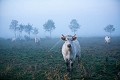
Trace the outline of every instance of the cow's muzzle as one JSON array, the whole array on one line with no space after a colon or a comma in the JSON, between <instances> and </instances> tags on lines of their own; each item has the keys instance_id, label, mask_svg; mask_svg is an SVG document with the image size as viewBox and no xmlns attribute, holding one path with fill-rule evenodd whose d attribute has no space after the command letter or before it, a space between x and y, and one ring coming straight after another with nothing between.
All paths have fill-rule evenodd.
<instances>
[{"instance_id":1,"label":"cow's muzzle","mask_svg":"<svg viewBox=\"0 0 120 80\"><path fill-rule=\"evenodd\" d=\"M68 44L67 47L70 48L71 48L71 44Z\"/></svg>"}]
</instances>

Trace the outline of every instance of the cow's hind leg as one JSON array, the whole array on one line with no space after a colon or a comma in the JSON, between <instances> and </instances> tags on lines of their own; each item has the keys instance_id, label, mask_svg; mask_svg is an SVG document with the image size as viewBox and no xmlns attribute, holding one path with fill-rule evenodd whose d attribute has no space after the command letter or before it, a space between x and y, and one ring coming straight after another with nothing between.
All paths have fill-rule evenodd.
<instances>
[{"instance_id":1,"label":"cow's hind leg","mask_svg":"<svg viewBox=\"0 0 120 80\"><path fill-rule=\"evenodd\" d=\"M75 56L78 58L78 63L80 63L80 56L78 55Z\"/></svg>"},{"instance_id":2,"label":"cow's hind leg","mask_svg":"<svg viewBox=\"0 0 120 80\"><path fill-rule=\"evenodd\" d=\"M70 60L70 71L72 71L73 67L73 60Z\"/></svg>"}]
</instances>

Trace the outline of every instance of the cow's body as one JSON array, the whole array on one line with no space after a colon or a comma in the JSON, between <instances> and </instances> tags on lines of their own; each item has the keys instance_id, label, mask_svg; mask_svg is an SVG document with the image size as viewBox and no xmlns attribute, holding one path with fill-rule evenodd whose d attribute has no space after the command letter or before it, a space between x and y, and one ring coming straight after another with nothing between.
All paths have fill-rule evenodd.
<instances>
[{"instance_id":1,"label":"cow's body","mask_svg":"<svg viewBox=\"0 0 120 80\"><path fill-rule=\"evenodd\" d=\"M78 40L76 40L72 42L74 43L71 44L71 48L70 50L67 46L66 48L67 44L66 42L65 42L62 47L62 54L64 58L65 62L67 58L68 60L72 59L75 60L76 55L77 56L80 56L80 46Z\"/></svg>"},{"instance_id":2,"label":"cow's body","mask_svg":"<svg viewBox=\"0 0 120 80\"><path fill-rule=\"evenodd\" d=\"M63 44L63 46L62 46L62 54L67 66L67 68L70 72L71 68L72 68L73 62L74 62L76 57L78 57L78 59L80 58L81 55L81 49L80 49L80 45L77 39L74 39L74 38L76 38L75 36L70 36L69 34L68 36L63 36L63 39L66 42ZM64 38L65 38L65 39ZM74 40L73 40L74 39Z\"/></svg>"},{"instance_id":3,"label":"cow's body","mask_svg":"<svg viewBox=\"0 0 120 80\"><path fill-rule=\"evenodd\" d=\"M16 41L16 38L14 36L11 40L12 42Z\"/></svg>"},{"instance_id":4,"label":"cow's body","mask_svg":"<svg viewBox=\"0 0 120 80\"><path fill-rule=\"evenodd\" d=\"M105 36L105 43L109 44L111 39L110 36Z\"/></svg>"},{"instance_id":5,"label":"cow's body","mask_svg":"<svg viewBox=\"0 0 120 80\"><path fill-rule=\"evenodd\" d=\"M35 38L35 43L36 43L40 42L40 38L36 37Z\"/></svg>"}]
</instances>

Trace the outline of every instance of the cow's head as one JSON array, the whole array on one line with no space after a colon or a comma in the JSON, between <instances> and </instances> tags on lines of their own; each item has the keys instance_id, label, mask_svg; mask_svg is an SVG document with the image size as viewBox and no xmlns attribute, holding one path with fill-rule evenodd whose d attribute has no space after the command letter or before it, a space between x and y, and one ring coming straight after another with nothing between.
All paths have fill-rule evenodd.
<instances>
[{"instance_id":1,"label":"cow's head","mask_svg":"<svg viewBox=\"0 0 120 80\"><path fill-rule=\"evenodd\" d=\"M65 36L62 34L61 40L62 38L63 42L64 40L68 48L72 48L71 47L72 42L76 40L77 39L76 34L73 36L69 35Z\"/></svg>"}]
</instances>

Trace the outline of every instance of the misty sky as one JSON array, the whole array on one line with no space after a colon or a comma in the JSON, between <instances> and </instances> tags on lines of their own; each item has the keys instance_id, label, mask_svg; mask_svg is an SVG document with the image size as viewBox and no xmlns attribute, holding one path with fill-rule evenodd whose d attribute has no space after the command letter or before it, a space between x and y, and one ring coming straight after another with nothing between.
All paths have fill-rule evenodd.
<instances>
[{"instance_id":1,"label":"misty sky","mask_svg":"<svg viewBox=\"0 0 120 80\"><path fill-rule=\"evenodd\" d=\"M61 36L61 34L72 34L68 26L70 23L71 19L76 19L81 26L77 33L77 35L82 37L87 36L105 36L107 33L103 30L106 25L111 24L116 28L116 30L112 35L120 36L120 0L0 0L0 37L14 37L13 31L9 30L9 26L12 20L18 20L19 24L27 24L29 23L33 25L33 27L35 27L39 28L39 36L42 37L49 35L47 32L46 34L43 28L43 24L49 19L52 19L55 23L56 29L52 32L52 36Z\"/></svg>"}]
</instances>

